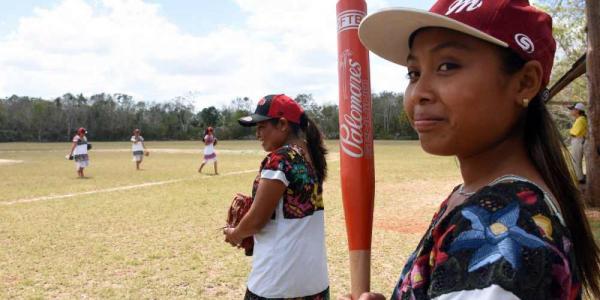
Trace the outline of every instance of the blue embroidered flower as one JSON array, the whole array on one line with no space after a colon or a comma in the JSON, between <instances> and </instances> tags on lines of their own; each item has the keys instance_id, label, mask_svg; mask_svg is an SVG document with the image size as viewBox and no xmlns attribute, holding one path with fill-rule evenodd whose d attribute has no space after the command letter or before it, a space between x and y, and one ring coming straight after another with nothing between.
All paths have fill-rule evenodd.
<instances>
[{"instance_id":1,"label":"blue embroidered flower","mask_svg":"<svg viewBox=\"0 0 600 300\"><path fill-rule=\"evenodd\" d=\"M300 163L295 163L297 164L293 164L291 172L294 175L292 176L298 184L303 185L307 185L311 183L311 178L307 168L306 164Z\"/></svg>"},{"instance_id":2,"label":"blue embroidered flower","mask_svg":"<svg viewBox=\"0 0 600 300\"><path fill-rule=\"evenodd\" d=\"M472 272L488 264L491 264L503 258L510 263L513 269L518 269L520 265L521 255L521 247L534 248L538 248L546 245L540 238L528 233L516 225L519 215L519 206L518 202L513 202L504 208L494 213L488 212L487 210L475 205L464 208L460 213L471 222L471 230L463 232L454 240L450 246L449 252L452 253L466 249L477 249L473 255L469 263L468 271Z\"/></svg>"}]
</instances>

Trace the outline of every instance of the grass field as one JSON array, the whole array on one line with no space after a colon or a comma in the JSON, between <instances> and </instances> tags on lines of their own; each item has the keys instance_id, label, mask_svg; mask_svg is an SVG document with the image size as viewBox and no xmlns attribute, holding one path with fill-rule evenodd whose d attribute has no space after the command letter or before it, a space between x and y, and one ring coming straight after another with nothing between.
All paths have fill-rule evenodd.
<instances>
[{"instance_id":1,"label":"grass field","mask_svg":"<svg viewBox=\"0 0 600 300\"><path fill-rule=\"evenodd\" d=\"M201 145L197 142L147 142L151 154L142 165L144 170L136 172L129 150L129 143L95 143L90 155L91 165L86 170L87 179L77 179L73 162L63 159L69 148L68 144L42 144L10 143L0 144L0 283L0 298L63 298L152 298L241 299L252 260L223 242L221 231L231 199L236 192L250 193L252 181L265 154L255 141L233 142L221 141L218 147L220 176L212 176L212 166L208 165L202 175L195 172L201 160ZM375 143L376 161L376 203L373 238L372 290L389 294L407 257L416 245L438 204L460 180L457 164L453 158L435 157L425 154L415 142L379 142ZM333 299L349 290L346 235L339 182L339 160L337 142L330 141L329 177L325 185L326 229L331 291Z\"/></svg>"}]
</instances>

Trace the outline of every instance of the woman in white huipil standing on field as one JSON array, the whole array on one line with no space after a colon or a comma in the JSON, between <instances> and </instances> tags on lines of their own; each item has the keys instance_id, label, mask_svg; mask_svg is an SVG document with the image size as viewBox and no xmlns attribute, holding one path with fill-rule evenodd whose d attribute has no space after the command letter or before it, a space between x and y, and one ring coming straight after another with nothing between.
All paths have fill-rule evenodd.
<instances>
[{"instance_id":1,"label":"woman in white huipil standing on field","mask_svg":"<svg viewBox=\"0 0 600 300\"><path fill-rule=\"evenodd\" d=\"M208 127L205 131L205 136L204 134L203 140L205 144L204 153L204 159L201 165L197 171L201 173L203 168L206 163L213 162L214 166L214 171L215 175L218 175L217 166L217 157L215 152L214 147L217 143L217 139L214 135L214 131L212 127Z\"/></svg>"},{"instance_id":2,"label":"woman in white huipil standing on field","mask_svg":"<svg viewBox=\"0 0 600 300\"><path fill-rule=\"evenodd\" d=\"M133 136L131 137L132 147L133 161L137 162L136 163L136 170L140 170L140 166L143 160L143 156L148 154L145 147L144 142L144 138L139 134L141 133L140 129L135 128L133 132Z\"/></svg>"},{"instance_id":3,"label":"woman in white huipil standing on field","mask_svg":"<svg viewBox=\"0 0 600 300\"><path fill-rule=\"evenodd\" d=\"M87 136L86 138L87 130L82 127L77 130L77 134L73 137L72 142L72 147L69 155L68 156L69 159L73 159L75 161L77 173L79 178L84 178L84 168L89 166L88 145Z\"/></svg>"}]
</instances>

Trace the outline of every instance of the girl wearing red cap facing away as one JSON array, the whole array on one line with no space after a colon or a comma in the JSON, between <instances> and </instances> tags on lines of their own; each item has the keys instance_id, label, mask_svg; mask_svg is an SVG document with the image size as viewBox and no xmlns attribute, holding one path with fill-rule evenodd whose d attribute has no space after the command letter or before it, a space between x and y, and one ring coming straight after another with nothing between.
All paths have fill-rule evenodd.
<instances>
[{"instance_id":1,"label":"girl wearing red cap facing away","mask_svg":"<svg viewBox=\"0 0 600 300\"><path fill-rule=\"evenodd\" d=\"M600 297L598 248L593 239L574 180L564 156L566 149L545 105L555 49L550 16L532 6L525 0L438 0L429 11L395 8L380 11L365 18L359 28L359 37L366 47L379 56L406 67L409 82L404 95L404 106L412 125L418 132L422 149L431 154L458 157L463 182L452 191L434 215L430 226L402 269L398 269L400 277L392 293L392 299L580 299L584 290L596 299ZM359 299L386 299L382 294L365 293Z\"/></svg>"},{"instance_id":2,"label":"girl wearing red cap facing away","mask_svg":"<svg viewBox=\"0 0 600 300\"><path fill-rule=\"evenodd\" d=\"M135 128L133 132L133 136L131 137L132 147L133 161L137 162L136 163L136 170L140 170L140 166L143 160L143 156L149 154L146 149L144 143L144 138L139 134L141 133L140 129Z\"/></svg>"},{"instance_id":3,"label":"girl wearing red cap facing away","mask_svg":"<svg viewBox=\"0 0 600 300\"><path fill-rule=\"evenodd\" d=\"M204 153L204 159L201 165L197 171L201 173L202 170L206 163L213 162L215 175L218 175L217 166L217 157L215 152L214 147L217 143L217 139L214 135L214 131L212 127L208 127L205 131L203 139L202 139L205 144Z\"/></svg>"},{"instance_id":4,"label":"girl wearing red cap facing away","mask_svg":"<svg viewBox=\"0 0 600 300\"><path fill-rule=\"evenodd\" d=\"M249 210L236 227L224 229L225 241L238 247L244 238L254 236L254 243L252 267L247 284L247 289L244 299L329 299L329 293L324 228L324 210L322 194L322 186L327 174L326 153L323 143L321 132L313 121L307 117L302 108L292 99L285 95L268 95L260 100L254 114L239 119L239 123L244 126L256 126L256 135L264 150L270 152L262 162L252 190L253 202Z\"/></svg>"},{"instance_id":5,"label":"girl wearing red cap facing away","mask_svg":"<svg viewBox=\"0 0 600 300\"><path fill-rule=\"evenodd\" d=\"M69 155L68 156L69 159L73 159L75 161L77 173L79 178L84 178L84 168L89 165L88 146L88 142L86 136L87 132L85 128L82 127L77 130L77 133L72 140L72 147Z\"/></svg>"}]
</instances>

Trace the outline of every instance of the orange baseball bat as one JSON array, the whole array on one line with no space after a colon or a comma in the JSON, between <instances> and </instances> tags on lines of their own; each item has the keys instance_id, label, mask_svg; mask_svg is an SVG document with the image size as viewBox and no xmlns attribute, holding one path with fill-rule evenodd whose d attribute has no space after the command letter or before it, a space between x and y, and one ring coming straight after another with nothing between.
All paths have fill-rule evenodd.
<instances>
[{"instance_id":1,"label":"orange baseball bat","mask_svg":"<svg viewBox=\"0 0 600 300\"><path fill-rule=\"evenodd\" d=\"M340 166L342 193L350 256L351 286L351 292L354 299L358 298L360 294L370 290L370 262L374 198L374 165L371 96L369 62L368 50L360 43L358 36L358 26L366 14L366 2L362 0L339 0L337 5L338 64L339 86L339 118L340 140Z\"/></svg>"}]
</instances>

